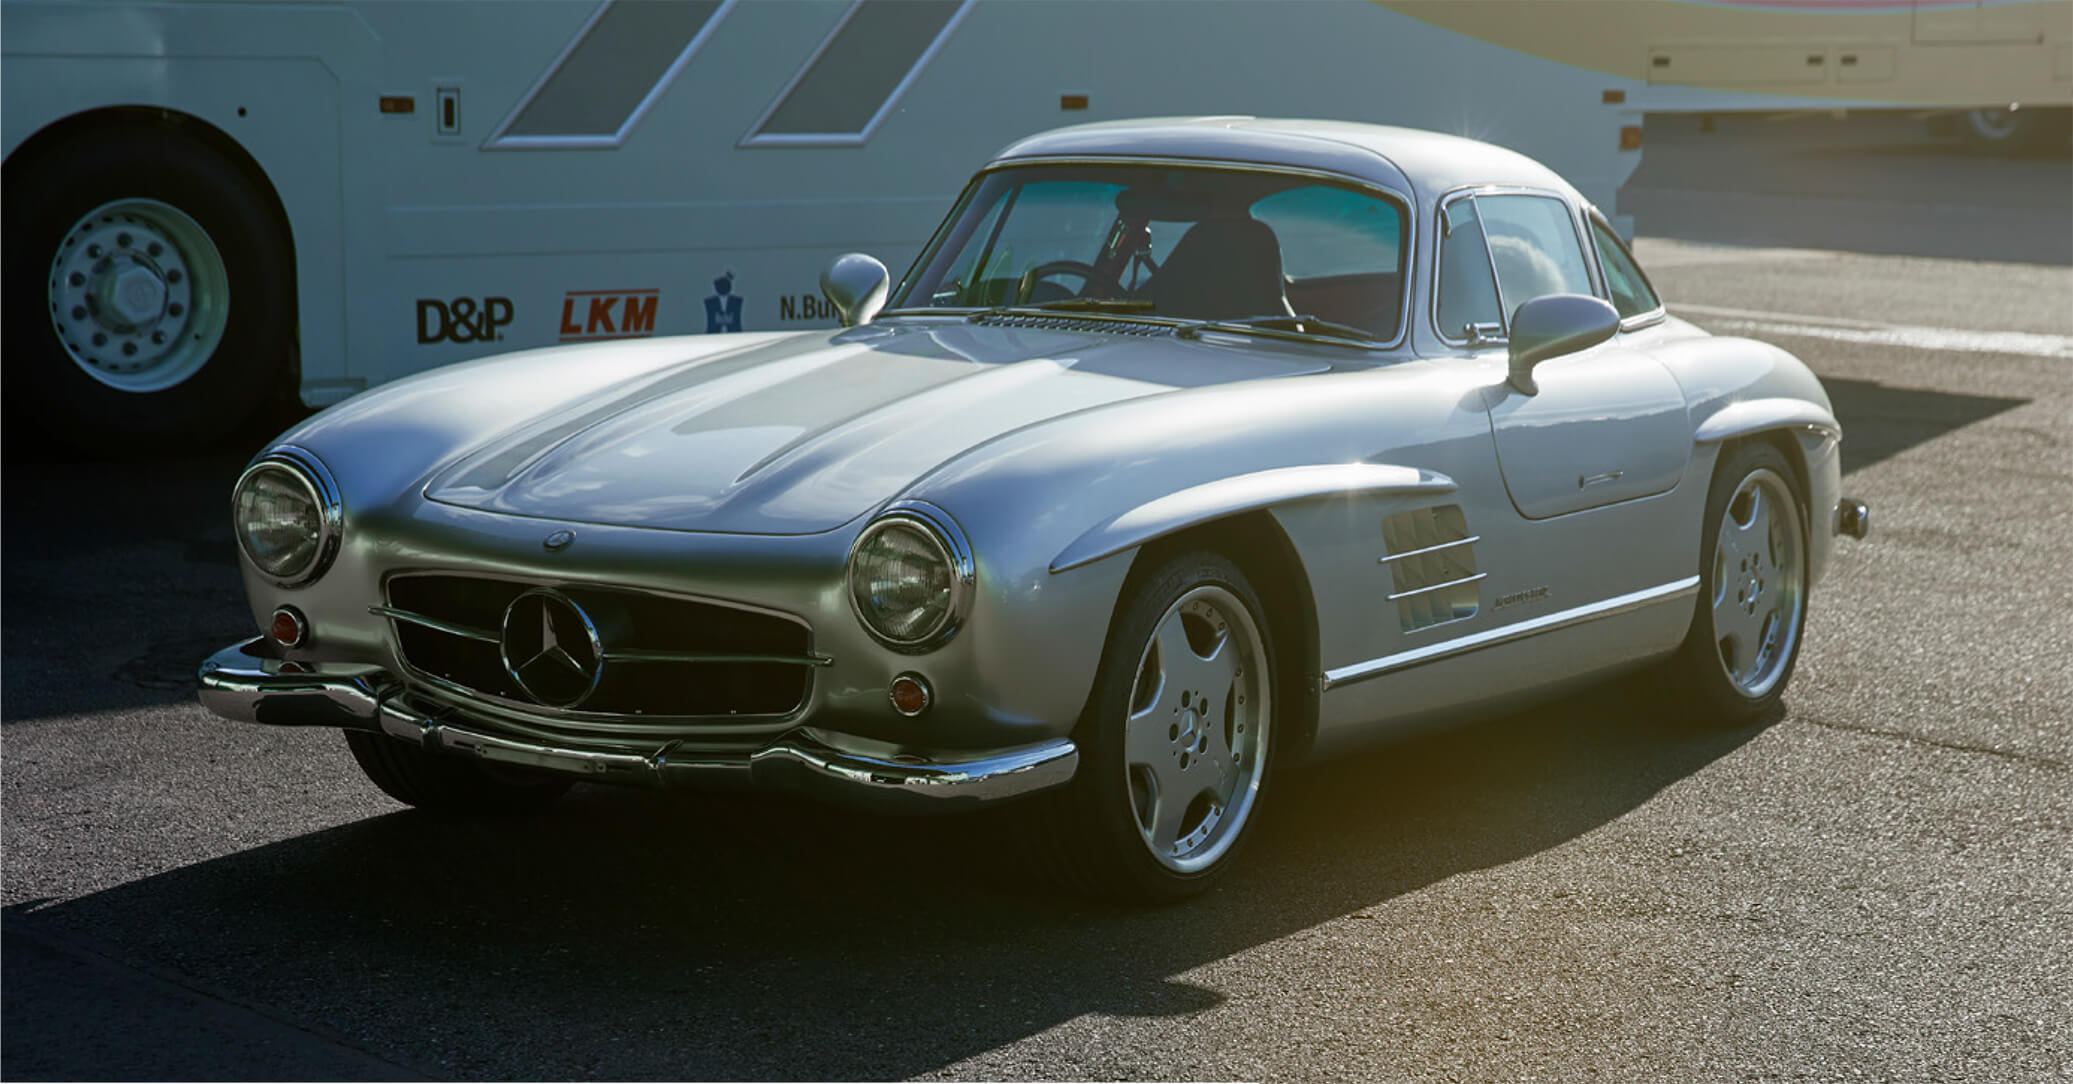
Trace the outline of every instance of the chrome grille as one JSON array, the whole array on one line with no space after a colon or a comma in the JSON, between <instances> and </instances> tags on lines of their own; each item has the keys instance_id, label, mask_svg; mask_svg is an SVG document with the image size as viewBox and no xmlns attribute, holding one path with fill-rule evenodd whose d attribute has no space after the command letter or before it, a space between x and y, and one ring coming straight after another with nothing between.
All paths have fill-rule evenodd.
<instances>
[{"instance_id":1,"label":"chrome grille","mask_svg":"<svg viewBox=\"0 0 2073 1084\"><path fill-rule=\"evenodd\" d=\"M401 573L390 577L385 587L386 605L371 609L390 621L401 658L413 675L452 689L492 697L533 713L611 719L765 718L790 714L805 702L814 668L827 662L811 653L811 629L800 620L714 602L621 587L580 584L553 584L444 573ZM546 586L579 607L595 626L602 653L593 690L578 703L563 709L545 707L507 672L501 648L505 612L519 596Z\"/></svg>"}]
</instances>

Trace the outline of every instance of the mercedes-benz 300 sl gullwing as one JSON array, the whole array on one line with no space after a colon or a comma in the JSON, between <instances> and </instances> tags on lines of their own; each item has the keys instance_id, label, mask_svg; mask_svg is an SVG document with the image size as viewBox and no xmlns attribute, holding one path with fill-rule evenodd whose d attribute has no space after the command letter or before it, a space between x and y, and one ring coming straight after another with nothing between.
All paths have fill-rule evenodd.
<instances>
[{"instance_id":1,"label":"mercedes-benz 300 sl gullwing","mask_svg":"<svg viewBox=\"0 0 2073 1084\"><path fill-rule=\"evenodd\" d=\"M1799 360L1763 342L1712 336L1672 316L1601 214L1547 168L1502 148L1444 135L1356 124L1221 117L1080 125L1019 141L982 169L900 282L866 255L840 257L822 279L843 328L568 346L458 364L374 389L296 425L250 464L232 500L257 636L206 660L200 696L219 715L264 724L339 727L372 783L406 804L452 812L543 807L575 781L778 788L886 808L956 810L1005 801L1060 873L1110 895L1158 900L1200 891L1226 869L1295 764L1435 719L1508 708L1625 671L1656 666L1683 714L1734 723L1773 711L1795 667L1810 593L1839 534L1863 534L1868 512L1839 491L1838 426L1821 384Z\"/></svg>"}]
</instances>

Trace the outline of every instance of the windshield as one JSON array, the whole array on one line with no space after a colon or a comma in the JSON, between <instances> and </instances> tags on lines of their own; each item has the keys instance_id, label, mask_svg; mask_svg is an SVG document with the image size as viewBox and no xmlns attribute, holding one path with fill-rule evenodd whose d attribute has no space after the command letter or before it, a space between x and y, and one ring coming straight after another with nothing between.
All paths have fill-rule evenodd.
<instances>
[{"instance_id":1,"label":"windshield","mask_svg":"<svg viewBox=\"0 0 2073 1084\"><path fill-rule=\"evenodd\" d=\"M1258 170L1146 165L1058 165L997 169L976 181L893 300L893 308L977 308L1047 304L1199 321L1304 316L1356 328L1384 341L1395 338L1401 309L1404 213L1397 201L1352 185Z\"/></svg>"}]
</instances>

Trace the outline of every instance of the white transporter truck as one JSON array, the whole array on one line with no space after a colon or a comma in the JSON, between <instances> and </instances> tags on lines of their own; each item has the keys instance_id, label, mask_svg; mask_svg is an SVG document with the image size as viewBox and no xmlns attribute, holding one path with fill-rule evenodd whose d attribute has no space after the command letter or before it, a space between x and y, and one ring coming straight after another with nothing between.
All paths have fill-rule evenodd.
<instances>
[{"instance_id":1,"label":"white transporter truck","mask_svg":"<svg viewBox=\"0 0 2073 1084\"><path fill-rule=\"evenodd\" d=\"M1226 2L998 0L466 0L343 2L0 0L0 150L4 150L4 398L10 425L79 446L137 453L209 439L276 394L321 407L396 376L501 350L612 338L802 328L832 323L816 279L831 256L862 249L904 269L975 165L1023 134L1083 119L1226 112L1359 120L1435 129L1499 143L1541 159L1616 218L1615 191L1638 162L1638 110L1851 99L1967 106L2055 99L2073 71L2063 0L1752 3L1677 0Z\"/></svg>"},{"instance_id":2,"label":"white transporter truck","mask_svg":"<svg viewBox=\"0 0 2073 1084\"><path fill-rule=\"evenodd\" d=\"M1602 94L1619 81L1477 40L1372 3L1059 3L1024 0L536 0L532 2L168 3L8 0L0 6L0 130L5 146L5 396L10 421L76 444L143 451L210 437L289 388L314 407L424 368L509 349L620 337L804 328L834 323L816 283L831 256L867 249L899 272L920 248L974 167L1014 138L1061 124L1126 116L1226 112L1357 119L1461 132L1525 150L1577 182L1606 208L1636 157L1619 149L1620 112Z\"/></svg>"}]
</instances>

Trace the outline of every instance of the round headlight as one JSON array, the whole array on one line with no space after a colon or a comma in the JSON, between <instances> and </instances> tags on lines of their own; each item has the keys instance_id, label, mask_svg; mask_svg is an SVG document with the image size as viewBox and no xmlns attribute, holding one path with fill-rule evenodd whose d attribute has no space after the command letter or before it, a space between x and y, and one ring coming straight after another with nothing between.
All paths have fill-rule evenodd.
<instances>
[{"instance_id":1,"label":"round headlight","mask_svg":"<svg viewBox=\"0 0 2073 1084\"><path fill-rule=\"evenodd\" d=\"M900 507L865 528L852 550L849 567L849 586L852 605L865 628L887 645L903 651L929 650L955 633L967 606L974 576L969 548L953 522L938 510L916 503Z\"/></svg>"},{"instance_id":2,"label":"round headlight","mask_svg":"<svg viewBox=\"0 0 2073 1084\"><path fill-rule=\"evenodd\" d=\"M298 449L282 448L269 453L244 472L233 493L234 526L241 549L259 571L284 587L307 582L322 573L335 555L339 540L340 506L335 486L319 461Z\"/></svg>"}]
</instances>

